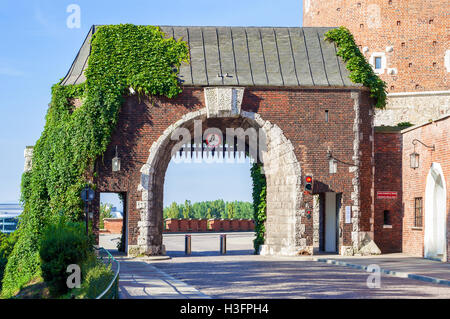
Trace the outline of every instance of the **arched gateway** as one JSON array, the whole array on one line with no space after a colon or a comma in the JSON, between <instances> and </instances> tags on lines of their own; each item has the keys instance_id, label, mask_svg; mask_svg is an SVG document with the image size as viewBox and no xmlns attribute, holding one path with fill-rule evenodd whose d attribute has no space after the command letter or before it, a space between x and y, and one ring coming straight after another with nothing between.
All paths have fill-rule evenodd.
<instances>
[{"instance_id":1,"label":"arched gateway","mask_svg":"<svg viewBox=\"0 0 450 319\"><path fill-rule=\"evenodd\" d=\"M337 56L334 44L324 40L324 35L328 28L172 27L161 27L162 31L168 36L187 41L190 51L190 63L182 66L179 75L184 91L175 99L155 97L149 99L131 95L126 97L119 116L118 124L104 157L97 162L95 182L99 192L118 192L126 194L126 214L127 245L129 254L164 255L162 243L164 181L165 173L181 131L195 135L196 125L200 126L201 136L207 129L216 128L225 134L227 129L255 129L267 180L267 234L261 254L293 255L325 251L351 255L358 252L373 236L373 102L367 89L351 82L344 62ZM76 84L85 81L83 74L90 51L89 41L95 30L93 26L63 84ZM314 188L312 194L303 194L303 178L306 174L314 177ZM121 171L112 172L111 162L116 153L116 146L121 160ZM331 153L339 162L329 159Z\"/></svg>"}]
</instances>

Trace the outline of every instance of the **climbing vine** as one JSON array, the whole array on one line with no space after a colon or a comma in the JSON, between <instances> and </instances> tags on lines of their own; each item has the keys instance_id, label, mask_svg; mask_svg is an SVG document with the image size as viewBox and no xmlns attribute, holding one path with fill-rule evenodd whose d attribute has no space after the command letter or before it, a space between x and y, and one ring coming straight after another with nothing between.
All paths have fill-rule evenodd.
<instances>
[{"instance_id":1,"label":"climbing vine","mask_svg":"<svg viewBox=\"0 0 450 319\"><path fill-rule=\"evenodd\" d=\"M188 62L189 51L186 43L165 37L159 28L151 26L137 26L128 24L98 27L91 40L91 53L85 73L86 82L80 85L63 86L59 83L52 87L52 100L46 118L45 128L34 148L32 171L23 174L21 200L24 207L21 223L18 231L19 237L6 266L2 293L3 297L9 297L33 278L40 275L40 267L38 242L43 228L62 214L72 221L78 221L83 215L83 207L80 197L80 193L85 184L93 181L95 161L102 156L110 142L110 138L118 120L118 116L124 96L128 94L130 87L139 94L148 96L161 95L172 98L178 95L182 90L177 76L182 62Z\"/></svg>"},{"instance_id":2,"label":"climbing vine","mask_svg":"<svg viewBox=\"0 0 450 319\"><path fill-rule=\"evenodd\" d=\"M353 36L348 29L344 27L340 27L329 31L325 34L325 38L329 41L335 42L338 48L337 55L343 58L346 63L346 67L350 72L350 78L353 82L362 84L370 89L371 93L371 97L376 99L376 108L385 109L387 96L386 87L386 83L377 76L370 65L360 51L356 44Z\"/></svg>"},{"instance_id":3,"label":"climbing vine","mask_svg":"<svg viewBox=\"0 0 450 319\"><path fill-rule=\"evenodd\" d=\"M252 192L254 212L255 228L256 237L254 241L255 254L257 254L260 246L264 244L265 232L265 222L267 218L266 211L266 180L265 176L262 172L262 164L254 163L251 169L251 175L253 184L253 188Z\"/></svg>"}]
</instances>

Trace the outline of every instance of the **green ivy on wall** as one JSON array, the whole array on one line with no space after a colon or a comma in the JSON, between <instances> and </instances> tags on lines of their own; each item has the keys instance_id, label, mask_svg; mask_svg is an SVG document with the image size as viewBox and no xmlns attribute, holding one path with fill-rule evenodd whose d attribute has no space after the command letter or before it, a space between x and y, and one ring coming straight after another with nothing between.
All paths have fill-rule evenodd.
<instances>
[{"instance_id":1,"label":"green ivy on wall","mask_svg":"<svg viewBox=\"0 0 450 319\"><path fill-rule=\"evenodd\" d=\"M158 27L127 25L99 26L91 40L92 50L85 73L86 82L80 85L70 86L54 85L52 89L52 100L46 118L45 128L34 149L32 170L22 176L22 200L24 207L19 231L19 238L8 261L3 282L2 297L9 297L34 278L40 275L40 267L38 243L44 226L54 221L61 212L73 222L83 217L83 205L80 197L80 193L85 184L92 181L95 161L104 154L116 125L123 98L132 87L139 94L148 96L162 95L172 99L182 91L178 78L179 68L182 62L188 62L189 52L187 44L181 40L177 41L172 38L166 38ZM73 99L79 99L83 104L79 107L74 107Z\"/></svg>"},{"instance_id":2,"label":"green ivy on wall","mask_svg":"<svg viewBox=\"0 0 450 319\"><path fill-rule=\"evenodd\" d=\"M353 82L362 84L370 89L371 93L371 97L376 99L376 108L385 109L387 96L386 87L386 83L377 76L370 65L360 51L356 44L353 36L348 29L344 27L329 30L325 35L326 40L335 42L338 49L337 51L337 55L343 58L346 63L346 67L350 72L350 78Z\"/></svg>"},{"instance_id":3,"label":"green ivy on wall","mask_svg":"<svg viewBox=\"0 0 450 319\"><path fill-rule=\"evenodd\" d=\"M267 218L266 211L266 180L265 176L262 172L262 164L254 163L251 169L251 176L253 184L252 194L254 211L255 229L256 237L254 241L255 254L259 253L259 247L264 244L265 232L265 222Z\"/></svg>"}]
</instances>

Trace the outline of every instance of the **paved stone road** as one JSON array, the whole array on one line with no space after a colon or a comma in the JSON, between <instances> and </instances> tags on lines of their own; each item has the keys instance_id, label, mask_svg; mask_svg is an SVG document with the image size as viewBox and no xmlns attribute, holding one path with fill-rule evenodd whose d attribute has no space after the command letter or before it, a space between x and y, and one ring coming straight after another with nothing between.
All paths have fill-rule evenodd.
<instances>
[{"instance_id":1,"label":"paved stone road","mask_svg":"<svg viewBox=\"0 0 450 319\"><path fill-rule=\"evenodd\" d=\"M450 298L450 287L413 280L382 275L380 289L368 289L367 284L368 272L341 266L330 265L313 261L311 257L266 257L253 255L252 241L253 233L228 233L228 256L219 256L219 234L204 233L206 234L192 234L192 256L184 256L184 234L164 234L164 243L171 260L155 261L123 260L121 264L121 297L128 298L204 298L208 295L214 298L389 298ZM370 263L383 263L390 266L398 265L403 270L419 269L426 266L428 261L394 255L369 258L354 258L353 262ZM422 270L428 274L439 274L443 277L448 266L444 264L437 265L433 270ZM113 241L115 236L109 236Z\"/></svg>"},{"instance_id":2,"label":"paved stone road","mask_svg":"<svg viewBox=\"0 0 450 319\"><path fill-rule=\"evenodd\" d=\"M192 256L204 256L219 255L220 243L220 235L227 234L227 253L231 255L252 255L254 251L253 244L254 232L236 232L234 233L196 233L190 234L192 237L192 242L191 246L192 250ZM176 234L164 234L163 241L168 255L173 256L185 256L185 234Z\"/></svg>"},{"instance_id":3,"label":"paved stone road","mask_svg":"<svg viewBox=\"0 0 450 319\"><path fill-rule=\"evenodd\" d=\"M181 281L176 279L153 266L144 260L134 259L118 258L121 266L120 272L119 289L119 293L120 299L209 299L209 296L206 296L195 288Z\"/></svg>"},{"instance_id":4,"label":"paved stone road","mask_svg":"<svg viewBox=\"0 0 450 319\"><path fill-rule=\"evenodd\" d=\"M422 282L414 280L387 276L381 276L381 289L369 289L366 283L369 274L363 271L315 262L306 257L284 258L271 258L259 256L214 256L180 257L153 263L159 269L214 298L358 298L450 298L450 287Z\"/></svg>"}]
</instances>

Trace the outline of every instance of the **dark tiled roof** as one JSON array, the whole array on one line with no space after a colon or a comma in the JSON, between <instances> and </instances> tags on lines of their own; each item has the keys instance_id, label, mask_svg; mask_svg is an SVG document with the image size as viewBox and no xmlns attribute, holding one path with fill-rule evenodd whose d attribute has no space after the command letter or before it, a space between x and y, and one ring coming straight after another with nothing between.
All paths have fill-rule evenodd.
<instances>
[{"instance_id":1,"label":"dark tiled roof","mask_svg":"<svg viewBox=\"0 0 450 319\"><path fill-rule=\"evenodd\" d=\"M188 42L191 59L190 64L182 63L179 76L183 84L187 86L286 86L290 87L301 86L311 87L316 86L347 87L361 86L351 82L349 78L349 72L341 58L336 55L336 48L334 44L324 40L324 35L329 28L240 27L199 27L161 26L162 31L169 37L180 38ZM92 27L69 72L62 82L63 85L82 83L86 80L83 73L86 67L90 52L90 40L96 28Z\"/></svg>"}]
</instances>

